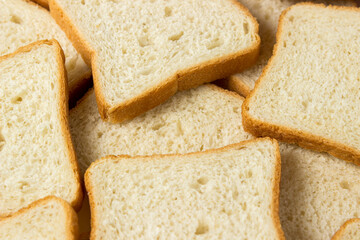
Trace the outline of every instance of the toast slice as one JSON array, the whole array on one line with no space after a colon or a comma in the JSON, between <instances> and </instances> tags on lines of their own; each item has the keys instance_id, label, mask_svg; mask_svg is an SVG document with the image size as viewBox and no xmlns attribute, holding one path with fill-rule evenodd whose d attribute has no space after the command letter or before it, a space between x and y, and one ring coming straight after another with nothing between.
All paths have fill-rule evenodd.
<instances>
[{"instance_id":1,"label":"toast slice","mask_svg":"<svg viewBox=\"0 0 360 240\"><path fill-rule=\"evenodd\" d=\"M91 210L91 239L177 239L284 239L278 216L278 202L280 171L280 156L277 141L268 139L258 139L209 151L184 155L164 155L132 158L124 156L114 157L106 157L92 164L86 173L85 178L86 189L88 190Z\"/></svg>"},{"instance_id":2,"label":"toast slice","mask_svg":"<svg viewBox=\"0 0 360 240\"><path fill-rule=\"evenodd\" d=\"M336 233L333 237L332 240L351 240L360 239L360 219L358 218L354 218L356 219L351 219L345 222L341 227Z\"/></svg>"},{"instance_id":3,"label":"toast slice","mask_svg":"<svg viewBox=\"0 0 360 240\"><path fill-rule=\"evenodd\" d=\"M286 239L306 240L310 239L317 240L330 239L341 225L348 219L360 216L360 167L353 164L334 157L325 153L320 153L305 149L292 145L281 143L280 148L282 165L281 166L280 209L279 213L282 226Z\"/></svg>"},{"instance_id":4,"label":"toast slice","mask_svg":"<svg viewBox=\"0 0 360 240\"><path fill-rule=\"evenodd\" d=\"M360 100L359 96L360 82L360 75L359 66L360 52L358 47L360 42L360 33L355 30L360 28L360 8L327 6L306 3L302 3L290 7L281 17L274 54L252 92L243 105L243 123L246 130L257 136L268 136L318 151L327 152L337 157L360 165Z\"/></svg>"},{"instance_id":5,"label":"toast slice","mask_svg":"<svg viewBox=\"0 0 360 240\"><path fill-rule=\"evenodd\" d=\"M228 76L244 69L255 63L258 55L260 41L257 22L245 8L237 2L232 0L219 0L196 1L191 0L147 1L138 0L110 1L85 0L81 1L59 0L51 0L49 3L52 16L64 30L82 55L87 63L91 63L93 75L95 93L100 114L103 120L111 122L120 122L131 119L147 111L164 102L178 91L196 87L204 83Z\"/></svg>"},{"instance_id":6,"label":"toast slice","mask_svg":"<svg viewBox=\"0 0 360 240\"><path fill-rule=\"evenodd\" d=\"M256 81L260 76L263 69L272 55L273 47L276 40L276 32L278 24L278 21L282 11L291 6L299 2L299 0L264 0L260 1L248 0L237 0L242 4L252 13L259 23L259 34L261 38L261 48L259 58L256 64L243 72L233 75L228 78L216 82L221 86L236 92L246 97L254 87ZM326 4L350 6L356 6L356 2L345 0L341 1L325 0L313 0L311 1L302 1L305 2L322 3Z\"/></svg>"},{"instance_id":7,"label":"toast slice","mask_svg":"<svg viewBox=\"0 0 360 240\"><path fill-rule=\"evenodd\" d=\"M88 92L75 108L70 111L70 127L79 164L83 174L93 161L109 155L131 155L129 156L177 153L181 154L221 147L253 138L250 134L245 132L242 126L241 109L243 98L237 94L222 89L212 84L206 84L197 88L179 92L165 103L134 119L123 123L113 124L102 121L97 111L96 101L93 91Z\"/></svg>"},{"instance_id":8,"label":"toast slice","mask_svg":"<svg viewBox=\"0 0 360 240\"><path fill-rule=\"evenodd\" d=\"M72 207L65 201L59 198L52 196L50 196L39 200L20 210L8 218L0 219L0 239L17 239L28 240L35 239L39 240L43 239L64 240L74 240L78 239L78 219L76 214Z\"/></svg>"},{"instance_id":9,"label":"toast slice","mask_svg":"<svg viewBox=\"0 0 360 240\"><path fill-rule=\"evenodd\" d=\"M0 157L1 161L0 170L0 217L6 216L26 206L32 202L49 195L54 195L67 201L77 209L81 206L82 194L79 173L68 125L67 84L65 79L64 58L60 45L54 40L46 41L37 42L21 48L12 54L0 57Z\"/></svg>"},{"instance_id":10,"label":"toast slice","mask_svg":"<svg viewBox=\"0 0 360 240\"><path fill-rule=\"evenodd\" d=\"M0 0L0 14L1 18L0 25L0 55L5 55L15 51L18 48L39 40L50 39L56 39L60 44L64 52L66 61L65 63L68 79L70 102L75 103L86 91L91 84L90 78L91 76L91 69L86 65L81 56L76 50L66 35L56 23L48 11L37 5L29 1L23 0L14 0L8 1L4 0Z\"/></svg>"}]
</instances>

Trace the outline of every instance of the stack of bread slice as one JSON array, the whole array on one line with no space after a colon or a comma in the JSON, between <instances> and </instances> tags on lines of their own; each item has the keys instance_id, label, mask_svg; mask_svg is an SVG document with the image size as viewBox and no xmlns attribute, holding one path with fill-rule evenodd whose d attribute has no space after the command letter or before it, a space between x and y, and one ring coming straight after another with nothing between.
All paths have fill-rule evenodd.
<instances>
[{"instance_id":1,"label":"stack of bread slice","mask_svg":"<svg viewBox=\"0 0 360 240\"><path fill-rule=\"evenodd\" d=\"M256 239L352 239L359 235L358 220L360 213L360 99L358 95L360 88L360 10L353 1L336 1L336 6L327 6L334 1L317 0L310 3L274 0L258 1L238 0L148 0L48 0L36 1L48 10L26 0L15 0L10 2L0 1L3 19L0 23L3 43L0 49L0 87L0 225L0 239ZM89 87L90 67L94 82L93 88ZM75 107L69 111L68 106L80 98ZM221 78L217 86L207 83ZM85 184L86 194L80 186Z\"/></svg>"}]
</instances>

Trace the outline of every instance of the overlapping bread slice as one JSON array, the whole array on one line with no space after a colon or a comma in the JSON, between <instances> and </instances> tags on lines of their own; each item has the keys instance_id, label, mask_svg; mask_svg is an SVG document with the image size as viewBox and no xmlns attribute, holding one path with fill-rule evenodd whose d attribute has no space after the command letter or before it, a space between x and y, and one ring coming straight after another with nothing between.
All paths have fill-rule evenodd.
<instances>
[{"instance_id":1,"label":"overlapping bread slice","mask_svg":"<svg viewBox=\"0 0 360 240\"><path fill-rule=\"evenodd\" d=\"M18 48L39 40L50 39L56 39L60 44L64 52L66 60L65 66L67 70L70 100L74 102L83 95L86 90L87 86L91 84L89 80L91 75L91 69L86 65L81 56L75 49L70 41L65 34L57 24L48 11L37 5L26 0L14 0L8 1L4 0L0 0L0 14L1 18L0 25L0 55L8 54L14 51Z\"/></svg>"},{"instance_id":2,"label":"overlapping bread slice","mask_svg":"<svg viewBox=\"0 0 360 240\"><path fill-rule=\"evenodd\" d=\"M44 8L48 8L49 6L48 0L32 0L32 1L37 3L44 7Z\"/></svg>"},{"instance_id":3,"label":"overlapping bread slice","mask_svg":"<svg viewBox=\"0 0 360 240\"><path fill-rule=\"evenodd\" d=\"M37 42L19 49L14 53L0 58L0 157L1 161L0 168L0 216L6 216L35 201L49 195L54 195L67 201L76 209L80 208L82 197L79 174L71 139L68 124L67 83L65 79L64 57L59 44L54 40Z\"/></svg>"},{"instance_id":4,"label":"overlapping bread slice","mask_svg":"<svg viewBox=\"0 0 360 240\"><path fill-rule=\"evenodd\" d=\"M258 61L254 66L240 73L233 75L226 79L219 81L219 85L229 89L235 91L244 96L247 96L254 87L256 81L260 76L264 67L265 67L272 54L274 43L275 45L275 37L279 19L282 11L291 6L301 1L298 0L237 0L242 4L249 9L252 15L256 18L259 23L259 34L261 38L261 49ZM335 5L356 6L356 2L345 0L341 1L325 0L313 0L308 2L329 4ZM305 2L309 1L302 1Z\"/></svg>"},{"instance_id":5,"label":"overlapping bread slice","mask_svg":"<svg viewBox=\"0 0 360 240\"><path fill-rule=\"evenodd\" d=\"M206 84L197 88L179 92L165 103L134 119L123 123L113 124L102 121L98 113L94 94L91 90L70 112L70 127L80 167L84 173L91 162L108 155L119 155L124 154L133 156L138 155L145 155L195 152L224 146L253 138L250 134L246 133L242 127L241 108L243 97L210 84Z\"/></svg>"},{"instance_id":6,"label":"overlapping bread slice","mask_svg":"<svg viewBox=\"0 0 360 240\"><path fill-rule=\"evenodd\" d=\"M356 164L360 164L360 100L359 96L360 82L360 73L359 69L360 59L360 32L356 30L360 28L360 8L340 7L301 3L289 8L282 16L280 21L276 46L273 56L253 91L243 104L243 120L245 129L257 136L269 136L315 150L328 152L333 155Z\"/></svg>"},{"instance_id":7,"label":"overlapping bread slice","mask_svg":"<svg viewBox=\"0 0 360 240\"><path fill-rule=\"evenodd\" d=\"M114 1L85 0L81 1L59 0L51 0L49 4L52 15L63 29L83 56L86 62L92 65L95 92L101 117L106 121L115 122L120 122L131 119L164 102L178 91L195 87L205 82L209 82L229 75L242 70L252 65L257 59L260 41L257 22L243 6L232 0L211 0L203 1L185 0L181 1L175 0L164 1L160 0L148 1L136 0Z\"/></svg>"},{"instance_id":8,"label":"overlapping bread slice","mask_svg":"<svg viewBox=\"0 0 360 240\"><path fill-rule=\"evenodd\" d=\"M24 240L29 239L44 240L48 239L59 240L74 240L78 239L78 219L76 214L72 207L65 201L59 198L51 196L39 200L20 210L9 217L8 218L0 219L0 239L20 239Z\"/></svg>"},{"instance_id":9,"label":"overlapping bread slice","mask_svg":"<svg viewBox=\"0 0 360 240\"><path fill-rule=\"evenodd\" d=\"M282 165L281 174L280 201L280 217L282 226L286 239L306 240L310 239L317 240L330 239L341 225L347 220L351 218L360 217L360 167L353 164L334 157L325 153L320 153L305 149L292 145L281 143L280 148Z\"/></svg>"},{"instance_id":10,"label":"overlapping bread slice","mask_svg":"<svg viewBox=\"0 0 360 240\"><path fill-rule=\"evenodd\" d=\"M347 221L341 227L336 233L333 237L332 240L351 240L360 239L360 220L359 218L355 218Z\"/></svg>"},{"instance_id":11,"label":"overlapping bread slice","mask_svg":"<svg viewBox=\"0 0 360 240\"><path fill-rule=\"evenodd\" d=\"M92 222L91 239L232 239L284 239L278 216L278 202L280 171L280 156L277 141L268 139L260 139L233 145L220 149L184 155L163 155L144 157L106 157L92 164L86 173L85 178L86 187L89 193Z\"/></svg>"}]
</instances>

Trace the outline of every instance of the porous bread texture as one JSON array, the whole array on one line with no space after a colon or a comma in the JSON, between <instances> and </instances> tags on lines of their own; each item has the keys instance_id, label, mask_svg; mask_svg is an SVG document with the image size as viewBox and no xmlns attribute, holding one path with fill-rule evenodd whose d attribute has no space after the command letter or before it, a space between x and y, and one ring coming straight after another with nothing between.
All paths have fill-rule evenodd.
<instances>
[{"instance_id":1,"label":"porous bread texture","mask_svg":"<svg viewBox=\"0 0 360 240\"><path fill-rule=\"evenodd\" d=\"M74 240L78 239L78 219L76 214L72 207L65 201L59 198L52 196L50 196L32 203L27 207L20 210L8 218L0 219L0 239L25 240L32 240L34 239L39 240L43 239L64 240Z\"/></svg>"},{"instance_id":2,"label":"porous bread texture","mask_svg":"<svg viewBox=\"0 0 360 240\"><path fill-rule=\"evenodd\" d=\"M115 122L120 122L131 119L164 102L178 91L196 87L205 82L209 82L227 76L252 65L258 56L260 41L257 22L244 7L235 1L229 0L220 1L216 0L201 1L189 0L154 0L150 1L136 0L117 1L91 0L78 1L70 0L51 0L49 4L52 15L67 34L81 53L86 61L92 65L95 92L101 117L106 121Z\"/></svg>"},{"instance_id":3,"label":"porous bread texture","mask_svg":"<svg viewBox=\"0 0 360 240\"><path fill-rule=\"evenodd\" d=\"M354 218L356 219L351 219L345 222L341 227L336 233L333 237L332 240L351 240L360 239L360 219L358 218Z\"/></svg>"},{"instance_id":4,"label":"porous bread texture","mask_svg":"<svg viewBox=\"0 0 360 240\"><path fill-rule=\"evenodd\" d=\"M91 209L92 225L91 239L268 239L284 239L278 217L278 201L280 173L280 159L277 141L268 139L260 139L205 152L182 155L176 155L141 157L132 158L123 156L117 157L107 157L94 163L87 171L85 177L85 182L89 195Z\"/></svg>"},{"instance_id":5,"label":"porous bread texture","mask_svg":"<svg viewBox=\"0 0 360 240\"><path fill-rule=\"evenodd\" d=\"M274 54L254 89L243 105L243 123L246 130L257 136L269 136L315 150L328 152L333 155L356 164L360 164L360 104L359 92L360 86L360 73L359 68L360 50L360 32L355 30L360 28L360 10L355 8L328 6L302 3L289 8L281 17Z\"/></svg>"},{"instance_id":6,"label":"porous bread texture","mask_svg":"<svg viewBox=\"0 0 360 240\"><path fill-rule=\"evenodd\" d=\"M83 173L93 161L108 155L145 155L195 152L224 146L253 138L250 134L246 133L242 127L241 108L243 97L210 84L206 84L197 88L179 92L165 103L134 119L123 123L113 124L102 121L98 113L94 94L91 90L70 113L70 127L80 167Z\"/></svg>"},{"instance_id":7,"label":"porous bread texture","mask_svg":"<svg viewBox=\"0 0 360 240\"><path fill-rule=\"evenodd\" d=\"M341 225L348 219L360 216L360 167L342 160L336 158L328 154L315 152L297 147L298 146L280 143L281 163L280 209L279 213L282 226L286 239L307 240L309 239L318 240L330 239Z\"/></svg>"},{"instance_id":8,"label":"porous bread texture","mask_svg":"<svg viewBox=\"0 0 360 240\"><path fill-rule=\"evenodd\" d=\"M246 7L257 20L259 23L259 33L261 40L260 55L255 65L238 74L233 75L226 79L223 80L218 84L224 87L237 92L246 97L254 87L256 81L260 76L263 69L272 55L273 47L276 40L276 32L278 24L278 21L282 11L291 6L299 2L299 0L237 0ZM356 2L346 0L342 1L324 0L313 0L309 2L337 5L356 6Z\"/></svg>"},{"instance_id":9,"label":"porous bread texture","mask_svg":"<svg viewBox=\"0 0 360 240\"><path fill-rule=\"evenodd\" d=\"M0 170L0 216L7 216L34 201L49 195L54 195L67 201L76 208L80 208L82 193L78 169L68 127L67 88L64 72L64 59L60 45L54 40L52 41L40 41L19 49L17 52L0 58L0 157L1 161Z\"/></svg>"},{"instance_id":10,"label":"porous bread texture","mask_svg":"<svg viewBox=\"0 0 360 240\"><path fill-rule=\"evenodd\" d=\"M13 52L20 47L39 40L50 39L56 39L60 44L64 52L66 60L65 65L67 71L71 102L81 97L90 81L91 72L90 68L86 65L81 56L76 50L66 35L56 23L48 11L34 3L24 0L0 0L0 43L0 55L4 55Z\"/></svg>"}]
</instances>

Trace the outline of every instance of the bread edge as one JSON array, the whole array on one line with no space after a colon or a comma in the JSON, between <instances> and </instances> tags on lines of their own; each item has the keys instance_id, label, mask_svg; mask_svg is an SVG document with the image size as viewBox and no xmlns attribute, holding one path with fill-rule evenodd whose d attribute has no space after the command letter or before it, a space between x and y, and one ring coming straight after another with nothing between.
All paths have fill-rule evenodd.
<instances>
[{"instance_id":1,"label":"bread edge","mask_svg":"<svg viewBox=\"0 0 360 240\"><path fill-rule=\"evenodd\" d=\"M353 163L360 166L360 151L329 139L312 134L308 132L296 130L285 126L268 123L255 118L249 112L249 105L252 98L256 93L265 76L271 67L278 51L278 47L282 40L281 38L284 19L285 15L293 8L299 6L315 6L325 8L329 8L360 12L360 8L355 7L335 6L326 6L323 4L316 4L307 2L305 3L299 3L292 6L283 11L280 17L276 37L276 43L273 50L273 54L264 69L259 79L256 81L254 89L246 99L242 106L242 116L244 129L257 137L269 136L281 141L299 145L304 148L310 149L315 151L326 152L336 157Z\"/></svg>"},{"instance_id":2,"label":"bread edge","mask_svg":"<svg viewBox=\"0 0 360 240\"><path fill-rule=\"evenodd\" d=\"M174 75L152 87L133 98L116 105L112 106L105 100L99 81L96 63L97 55L91 48L89 44L76 28L72 21L60 7L56 0L49 0L50 11L55 20L62 28L75 47L82 56L87 64L92 66L95 94L97 99L99 112L103 120L115 123L131 119L147 111L164 102L172 96L179 90L184 90L198 86L203 83L212 81L217 79L222 78L247 68L255 64L259 54L260 46L260 38L258 34L258 24L255 19L245 7L235 0L229 0L236 7L248 17L255 27L254 32L255 40L252 45L247 48L235 53L213 59L174 73Z\"/></svg>"},{"instance_id":3,"label":"bread edge","mask_svg":"<svg viewBox=\"0 0 360 240\"><path fill-rule=\"evenodd\" d=\"M44 8L48 9L49 7L48 0L30 0L40 5Z\"/></svg>"},{"instance_id":4,"label":"bread edge","mask_svg":"<svg viewBox=\"0 0 360 240\"><path fill-rule=\"evenodd\" d=\"M69 205L69 203L62 199L54 196L48 196L31 203L27 206L21 209L16 212L5 218L0 218L0 225L9 220L15 218L24 214L36 207L46 204L48 202L55 201L61 204L64 211L65 211L66 217L66 225L67 229L65 239L71 240L75 240L79 238L79 229L78 218L76 213L73 208ZM56 217L58 216L53 216Z\"/></svg>"},{"instance_id":5,"label":"bread edge","mask_svg":"<svg viewBox=\"0 0 360 240\"><path fill-rule=\"evenodd\" d=\"M250 86L249 86L239 77L238 77L236 73L235 75L231 75L230 77L222 79L216 81L215 84L221 87L237 93L245 97L246 97L250 94L251 90L252 90Z\"/></svg>"},{"instance_id":6,"label":"bread edge","mask_svg":"<svg viewBox=\"0 0 360 240\"><path fill-rule=\"evenodd\" d=\"M244 146L261 141L267 141L271 142L274 148L275 152L275 160L274 175L272 183L272 193L273 193L271 206L273 223L275 228L278 239L284 240L285 238L284 233L282 229L279 214L279 207L281 167L281 160L279 146L277 140L266 137L267 138L260 138L244 141L237 143L225 146L221 148L213 149L201 152L196 152L184 154L166 154L162 155L142 156L137 156L133 157L126 155L120 155L116 156L112 155L101 158L92 163L85 173L85 185L88 193L89 199L90 208L91 216L91 228L90 239L93 240L97 239L97 214L95 210L95 206L93 192L93 185L91 181L91 177L92 171L97 165L105 163L108 161L122 161L118 158L136 159L141 158L145 161L150 161L159 157L175 157L173 156L181 157L193 155L200 155L225 151L229 149L241 148Z\"/></svg>"},{"instance_id":7,"label":"bread edge","mask_svg":"<svg viewBox=\"0 0 360 240\"><path fill-rule=\"evenodd\" d=\"M48 45L56 47L55 53L59 70L58 74L59 92L60 99L57 99L60 114L58 118L60 122L60 126L66 148L68 152L69 159L78 189L73 201L72 200L70 204L74 207L75 210L80 210L82 202L83 194L80 179L80 175L79 170L71 137L68 122L69 115L68 102L68 85L66 73L64 65L65 60L64 54L59 43L54 39L49 40L41 40L19 48L16 51L6 55L0 56L0 62L4 60L15 56L18 54L28 52L37 47L39 47L42 45Z\"/></svg>"},{"instance_id":8,"label":"bread edge","mask_svg":"<svg viewBox=\"0 0 360 240\"><path fill-rule=\"evenodd\" d=\"M347 220L334 235L331 239L332 240L341 240L346 229L349 225L356 222L360 222L360 218L353 218L348 220ZM360 232L360 229L359 230Z\"/></svg>"}]
</instances>

